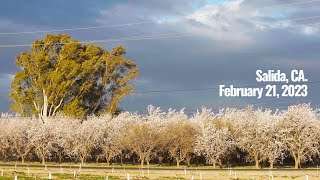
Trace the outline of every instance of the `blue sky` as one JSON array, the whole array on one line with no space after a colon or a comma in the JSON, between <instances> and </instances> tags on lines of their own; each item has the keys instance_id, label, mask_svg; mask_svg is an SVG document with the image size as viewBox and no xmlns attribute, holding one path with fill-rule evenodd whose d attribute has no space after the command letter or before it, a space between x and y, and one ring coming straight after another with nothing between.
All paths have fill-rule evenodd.
<instances>
[{"instance_id":1,"label":"blue sky","mask_svg":"<svg viewBox=\"0 0 320 180\"><path fill-rule=\"evenodd\" d=\"M140 68L141 74L136 82L138 91L177 89L186 89L216 87L220 84L229 84L240 85L255 84L255 70L260 69L279 69L287 73L292 69L303 69L311 82L320 80L319 66L319 26L303 26L292 28L286 27L301 24L311 24L320 22L320 18L313 18L289 21L285 20L319 16L320 2L308 3L283 7L272 7L280 4L301 2L301 0L267 1L255 0L222 1L218 0L117 0L99 1L95 0L87 1L64 0L49 1L31 0L24 3L20 1L11 0L2 2L0 9L0 32L11 32L45 30L118 24L147 21L154 23L132 26L67 32L74 38L80 40L90 40L152 35L174 33L190 33L194 36L156 40L146 40L98 44L108 49L120 45L126 46L127 52L126 57L137 62ZM251 103L261 107L281 108L291 104L310 101L312 105L316 107L320 106L319 84L311 84L309 88L309 96L305 98L284 98L280 99L266 98L259 100L255 98L220 98L216 90L172 93L156 93L131 95L124 99L121 105L124 109L131 111L145 112L147 105L152 104L165 110L171 107L179 109L185 107L190 112L202 106L211 107L215 109L228 106L235 107L243 107ZM0 48L0 111L8 111L10 102L7 97L10 83L14 73L18 70L15 66L15 56L29 48ZM0 44L30 44L33 40L42 38L45 34L0 35ZM282 27L277 29L266 29L275 27Z\"/></svg>"}]
</instances>

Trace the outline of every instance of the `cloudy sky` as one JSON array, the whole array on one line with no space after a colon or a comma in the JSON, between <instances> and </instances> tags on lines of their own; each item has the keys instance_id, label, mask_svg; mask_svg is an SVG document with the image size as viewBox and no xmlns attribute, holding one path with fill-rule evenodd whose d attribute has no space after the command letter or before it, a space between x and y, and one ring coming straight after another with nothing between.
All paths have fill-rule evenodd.
<instances>
[{"instance_id":1,"label":"cloudy sky","mask_svg":"<svg viewBox=\"0 0 320 180\"><path fill-rule=\"evenodd\" d=\"M139 92L165 90L215 88L220 84L243 86L250 85L260 85L255 80L255 70L260 69L265 70L269 69L280 70L287 73L292 69L303 69L309 81L320 81L319 29L320 25L320 1L292 0L144 0L112 0L104 1L92 0L88 1L64 0L47 1L33 0L26 2L11 0L6 0L1 3L0 10L0 45L17 44L30 44L33 40L42 38L45 34L40 32L27 34L4 34L10 32L20 32L39 31L133 23L141 23L135 25L60 32L70 34L73 38L84 41L91 40L127 38L142 36L153 36L167 34L187 34L193 36L180 36L161 39L155 39L104 43L98 44L108 49L120 45L124 45L127 50L126 57L135 61L139 65L141 74L136 81L137 87L135 91ZM309 83L309 96L305 98L263 98L259 100L255 98L221 98L215 89L200 91L149 93L131 95L124 99L121 105L124 109L131 111L145 112L147 105L152 104L165 110L171 107L179 109L185 107L187 112L191 112L202 106L216 108L229 106L234 107L244 107L248 104L268 108L282 108L300 102L311 102L312 106L319 107L320 103L319 91L320 83ZM15 57L28 47L15 47L13 48L0 48L0 111L5 112L9 110L10 101L7 97L11 80L17 69L15 65Z\"/></svg>"}]
</instances>

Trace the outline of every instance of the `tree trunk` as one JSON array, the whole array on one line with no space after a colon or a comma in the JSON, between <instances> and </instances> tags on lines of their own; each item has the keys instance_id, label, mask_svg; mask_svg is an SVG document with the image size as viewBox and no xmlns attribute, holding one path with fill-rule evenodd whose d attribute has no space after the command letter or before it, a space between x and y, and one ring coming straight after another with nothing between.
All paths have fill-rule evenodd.
<instances>
[{"instance_id":1,"label":"tree trunk","mask_svg":"<svg viewBox=\"0 0 320 180\"><path fill-rule=\"evenodd\" d=\"M45 157L40 158L42 159L42 164L45 165Z\"/></svg>"},{"instance_id":2,"label":"tree trunk","mask_svg":"<svg viewBox=\"0 0 320 180\"><path fill-rule=\"evenodd\" d=\"M273 163L274 165L274 160L271 160L269 161L270 165L270 169L273 169L274 168Z\"/></svg>"},{"instance_id":3,"label":"tree trunk","mask_svg":"<svg viewBox=\"0 0 320 180\"><path fill-rule=\"evenodd\" d=\"M84 158L80 158L81 162L81 165L84 165Z\"/></svg>"},{"instance_id":4,"label":"tree trunk","mask_svg":"<svg viewBox=\"0 0 320 180\"><path fill-rule=\"evenodd\" d=\"M176 157L176 163L177 167L180 167L180 164L181 160L178 160Z\"/></svg>"},{"instance_id":5,"label":"tree trunk","mask_svg":"<svg viewBox=\"0 0 320 180\"><path fill-rule=\"evenodd\" d=\"M96 158L96 164L100 163L99 162L99 155L97 155Z\"/></svg>"},{"instance_id":6,"label":"tree trunk","mask_svg":"<svg viewBox=\"0 0 320 180\"><path fill-rule=\"evenodd\" d=\"M258 155L255 155L255 168L258 169L259 169L259 159Z\"/></svg>"},{"instance_id":7,"label":"tree trunk","mask_svg":"<svg viewBox=\"0 0 320 180\"><path fill-rule=\"evenodd\" d=\"M120 163L122 167L123 165L123 153L121 151L120 158Z\"/></svg>"},{"instance_id":8,"label":"tree trunk","mask_svg":"<svg viewBox=\"0 0 320 180\"><path fill-rule=\"evenodd\" d=\"M7 160L7 155L4 155L3 163L4 162L8 161Z\"/></svg>"},{"instance_id":9,"label":"tree trunk","mask_svg":"<svg viewBox=\"0 0 320 180\"><path fill-rule=\"evenodd\" d=\"M106 165L109 166L110 164L110 159L112 158L106 157Z\"/></svg>"},{"instance_id":10,"label":"tree trunk","mask_svg":"<svg viewBox=\"0 0 320 180\"><path fill-rule=\"evenodd\" d=\"M224 168L222 166L222 160L220 159L219 158L218 162L220 169Z\"/></svg>"},{"instance_id":11,"label":"tree trunk","mask_svg":"<svg viewBox=\"0 0 320 180\"><path fill-rule=\"evenodd\" d=\"M163 163L163 159L164 159L161 155L159 158L158 156L159 161L160 162L158 162L161 167Z\"/></svg>"},{"instance_id":12,"label":"tree trunk","mask_svg":"<svg viewBox=\"0 0 320 180\"><path fill-rule=\"evenodd\" d=\"M216 160L215 159L213 160L212 161L213 168L216 168Z\"/></svg>"},{"instance_id":13,"label":"tree trunk","mask_svg":"<svg viewBox=\"0 0 320 180\"><path fill-rule=\"evenodd\" d=\"M62 156L60 152L58 156L59 164L63 163L62 162Z\"/></svg>"},{"instance_id":14,"label":"tree trunk","mask_svg":"<svg viewBox=\"0 0 320 180\"><path fill-rule=\"evenodd\" d=\"M144 164L144 158L141 158L141 168L143 168Z\"/></svg>"},{"instance_id":15,"label":"tree trunk","mask_svg":"<svg viewBox=\"0 0 320 180\"><path fill-rule=\"evenodd\" d=\"M292 153L295 161L295 169L299 169L300 165L300 156L301 155Z\"/></svg>"},{"instance_id":16,"label":"tree trunk","mask_svg":"<svg viewBox=\"0 0 320 180\"><path fill-rule=\"evenodd\" d=\"M21 156L21 163L24 164L25 160L24 156Z\"/></svg>"},{"instance_id":17,"label":"tree trunk","mask_svg":"<svg viewBox=\"0 0 320 180\"><path fill-rule=\"evenodd\" d=\"M47 97L45 89L43 89L43 113L42 114L44 118L48 116L48 97Z\"/></svg>"},{"instance_id":18,"label":"tree trunk","mask_svg":"<svg viewBox=\"0 0 320 180\"><path fill-rule=\"evenodd\" d=\"M295 169L299 169L300 163L300 159L299 158L295 158Z\"/></svg>"},{"instance_id":19,"label":"tree trunk","mask_svg":"<svg viewBox=\"0 0 320 180\"><path fill-rule=\"evenodd\" d=\"M186 161L187 167L190 167L191 158L187 158Z\"/></svg>"}]
</instances>

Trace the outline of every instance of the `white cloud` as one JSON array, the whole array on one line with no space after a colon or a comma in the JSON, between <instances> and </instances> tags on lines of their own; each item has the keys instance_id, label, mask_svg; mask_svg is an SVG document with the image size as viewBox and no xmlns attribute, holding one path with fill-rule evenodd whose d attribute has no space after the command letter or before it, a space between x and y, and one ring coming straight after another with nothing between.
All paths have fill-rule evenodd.
<instances>
[{"instance_id":1,"label":"white cloud","mask_svg":"<svg viewBox=\"0 0 320 180\"><path fill-rule=\"evenodd\" d=\"M231 41L243 46L254 41L257 33L264 33L270 29L286 29L296 23L295 21L283 21L299 15L301 9L297 8L293 10L275 8L264 8L262 7L275 5L281 3L277 1L262 2L255 0L245 0L223 1L213 3L205 4L198 3L196 7L188 7L195 1L187 0L179 3L168 1L159 2L157 1L149 1L141 6L136 3L141 1L137 1L120 4L108 9L101 11L101 17L96 22L103 24L112 24L112 21L122 22L135 21L144 21L153 20L157 26L148 25L148 31L155 33L161 29L162 32L166 30L182 33L193 33L198 36L203 36L220 41ZM313 29L308 28L304 30L306 34L312 33ZM299 34L304 27L297 27L295 32ZM146 26L137 27L142 32L146 31ZM125 15L118 12L126 12Z\"/></svg>"},{"instance_id":2,"label":"white cloud","mask_svg":"<svg viewBox=\"0 0 320 180\"><path fill-rule=\"evenodd\" d=\"M307 26L303 28L303 33L307 35L312 35L318 32L318 28L314 27Z\"/></svg>"},{"instance_id":3,"label":"white cloud","mask_svg":"<svg viewBox=\"0 0 320 180\"><path fill-rule=\"evenodd\" d=\"M246 31L249 28L255 28L255 18L254 14L247 14L246 9L242 6L243 0L238 0L234 1L224 2L219 3L206 5L190 13L184 17L187 21L185 27L184 25L184 30L199 35L204 36L220 41L231 41L242 46L249 43L253 40L250 35L242 32Z\"/></svg>"},{"instance_id":4,"label":"white cloud","mask_svg":"<svg viewBox=\"0 0 320 180\"><path fill-rule=\"evenodd\" d=\"M236 14L240 15L240 5L242 2L242 0L237 0L239 1L229 2L225 2L217 4L211 5L207 5L197 10L191 14L187 16L186 17L186 18L202 24L208 26L215 28L221 28L228 27L228 29L231 25L231 22Z\"/></svg>"}]
</instances>

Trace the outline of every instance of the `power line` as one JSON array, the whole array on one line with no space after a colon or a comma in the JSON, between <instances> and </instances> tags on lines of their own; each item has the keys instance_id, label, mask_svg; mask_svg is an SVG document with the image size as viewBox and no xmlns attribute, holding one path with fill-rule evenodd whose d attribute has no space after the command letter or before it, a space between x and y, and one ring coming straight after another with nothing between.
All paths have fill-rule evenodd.
<instances>
[{"instance_id":1,"label":"power line","mask_svg":"<svg viewBox=\"0 0 320 180\"><path fill-rule=\"evenodd\" d=\"M282 26L280 25L276 26L263 28L263 27L259 30L270 29L275 29L284 28L289 27L287 28L302 26L315 26L320 24L320 23L313 23L309 24L300 24L292 25ZM281 20L275 22L275 24L284 22L297 21L309 19L315 19L320 18L320 16L312 16L308 17L298 18L293 19ZM246 31L242 31L241 33L250 31L252 30L244 30ZM255 24L257 25L264 26L264 24Z\"/></svg>"},{"instance_id":2,"label":"power line","mask_svg":"<svg viewBox=\"0 0 320 180\"><path fill-rule=\"evenodd\" d=\"M306 1L291 3L289 3L277 5L265 6L258 9L270 8L283 7L285 7L295 5L306 4L308 3L319 2L320 0L308 0L310 1Z\"/></svg>"},{"instance_id":3,"label":"power line","mask_svg":"<svg viewBox=\"0 0 320 180\"><path fill-rule=\"evenodd\" d=\"M281 29L290 28L300 27L304 26L308 27L312 26L316 26L320 25L320 24L318 21L317 23L301 24L290 25L282 26L265 27L264 27L257 29L251 29L243 31L242 30L239 34L252 31L263 30Z\"/></svg>"},{"instance_id":4,"label":"power line","mask_svg":"<svg viewBox=\"0 0 320 180\"><path fill-rule=\"evenodd\" d=\"M111 39L95 40L83 41L79 41L63 43L59 43L35 44L20 44L4 45L0 45L0 48L4 48L23 47L30 47L34 45L40 45L38 46L45 45L53 45L57 44L59 45L72 44L91 43L98 43L115 42L132 41L145 40L162 39L175 38L191 36L195 36L195 34L177 33L179 34L162 34L150 36L137 36L133 37L121 38L115 39L117 38ZM279 29L286 28L290 28L304 26L315 26L320 25L320 23L312 23L308 24L297 24L299 25L284 26L270 27L259 29L262 30ZM252 30L248 30L246 31L239 32L242 33L247 32Z\"/></svg>"},{"instance_id":5,"label":"power line","mask_svg":"<svg viewBox=\"0 0 320 180\"><path fill-rule=\"evenodd\" d=\"M122 24L107 25L101 26L92 26L88 27L70 28L65 29L47 30L30 31L18 32L8 32L0 33L0 35L10 35L27 34L45 33L56 32L60 32L71 31L82 30L97 29L104 28L119 27L130 26L146 24L155 23L152 21L141 21L143 22L138 22Z\"/></svg>"},{"instance_id":6,"label":"power line","mask_svg":"<svg viewBox=\"0 0 320 180\"><path fill-rule=\"evenodd\" d=\"M163 90L159 90L141 91L133 92L133 94L140 94L157 93L167 93L184 92L200 91L217 90L220 88L218 87L209 87L207 88L200 88L182 89L177 89ZM238 86L234 86L234 88L249 88L264 87L267 85L265 84L261 85L256 85ZM313 84L320 83L320 80L316 81L304 82L294 83L290 83L290 85L293 84ZM281 84L273 84L276 85L283 85Z\"/></svg>"},{"instance_id":7,"label":"power line","mask_svg":"<svg viewBox=\"0 0 320 180\"><path fill-rule=\"evenodd\" d=\"M308 16L310 17L296 18L292 19L282 20L277 21L277 23L280 22L295 21L302 20L311 19L320 18L320 16Z\"/></svg>"},{"instance_id":8,"label":"power line","mask_svg":"<svg viewBox=\"0 0 320 180\"><path fill-rule=\"evenodd\" d=\"M258 108L262 108L261 104L262 105L269 105L280 104L291 103L287 106L283 106L281 107L277 106L273 108L275 109L279 109L288 108L288 106L290 106L294 104L303 103L308 103L319 102L320 100L320 98L315 98L313 99L306 99L291 101L293 100L281 101L270 102L256 103L247 103L246 105L242 105L230 106L230 108L244 108L248 106L248 105L259 106ZM161 108L164 112L167 111L163 109L169 109L177 110L177 112L182 109L188 110L183 112L186 114L192 114L198 112L196 111L202 109L200 108L185 108L187 107L179 108L175 108L167 106L161 106ZM132 112L138 112L142 113L142 111L146 113L147 113L147 109L140 109L132 110L134 109L130 109L125 111ZM13 116L16 117L28 117L26 116ZM312 83L319 82L317 81L313 82L310 83ZM217 108L220 109L221 107ZM147 107L147 105L144 106ZM157 107L159 106L154 106ZM206 107L209 108L211 107Z\"/></svg>"},{"instance_id":9,"label":"power line","mask_svg":"<svg viewBox=\"0 0 320 180\"><path fill-rule=\"evenodd\" d=\"M177 38L181 37L194 36L191 34L179 33L175 33L173 34L162 34L150 36L137 36L124 38L120 38L116 39L116 38L97 40L82 41L78 41L62 43L54 43L36 44L20 44L4 45L0 45L0 48L4 48L23 47L39 46L48 45L60 45L73 44L92 43L98 43L115 42L130 41L147 40L160 39Z\"/></svg>"},{"instance_id":10,"label":"power line","mask_svg":"<svg viewBox=\"0 0 320 180\"><path fill-rule=\"evenodd\" d=\"M137 91L132 93L132 95L137 94L141 94L158 93L167 93L184 92L200 91L217 90L220 88L218 87L209 87L207 88L200 88L182 89L175 89L163 90L159 90L141 91ZM250 85L238 86L234 86L234 88L251 88L264 87L268 84L263 84L259 85ZM320 80L316 80L318 81L301 82L295 83L289 83L288 85L308 84L315 84L320 83ZM272 84L275 85L283 85L285 84L278 83L276 84ZM0 95L0 96L4 96L2 95Z\"/></svg>"},{"instance_id":11,"label":"power line","mask_svg":"<svg viewBox=\"0 0 320 180\"><path fill-rule=\"evenodd\" d=\"M284 26L272 27L262 28L262 30L276 29L287 28L297 27L304 26L315 26L320 25L320 23L312 23L308 24L298 24L294 25Z\"/></svg>"},{"instance_id":12,"label":"power line","mask_svg":"<svg viewBox=\"0 0 320 180\"><path fill-rule=\"evenodd\" d=\"M43 33L60 32L73 31L82 30L99 29L104 28L121 27L138 25L147 24L154 24L158 22L152 21L142 21L140 22L135 22L120 24L107 25L97 26L92 26L73 28L56 29L46 30L27 31L15 32L0 32L0 35L10 35L29 34ZM258 8L259 9L267 8L282 7L296 5L310 3L315 2L319 2L320 0L308 0L310 1L306 1L294 3L281 4L281 5L266 6ZM202 16L209 16L207 15L199 15L199 17Z\"/></svg>"}]
</instances>

